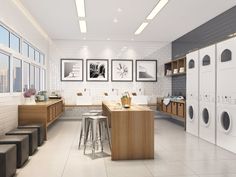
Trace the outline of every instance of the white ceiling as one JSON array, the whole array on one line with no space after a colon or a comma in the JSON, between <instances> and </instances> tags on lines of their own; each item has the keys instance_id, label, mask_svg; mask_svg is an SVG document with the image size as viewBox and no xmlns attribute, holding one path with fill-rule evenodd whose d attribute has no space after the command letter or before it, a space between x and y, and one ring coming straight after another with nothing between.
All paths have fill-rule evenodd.
<instances>
[{"instance_id":1,"label":"white ceiling","mask_svg":"<svg viewBox=\"0 0 236 177\"><path fill-rule=\"evenodd\" d=\"M22 4L26 7L52 39L76 39L83 40L83 36L88 40L105 40L109 38L113 40L129 41L133 39L137 41L170 42L176 39L218 15L230 8L236 5L236 0L169 0L169 2L166 6L147 27L140 35L136 36L133 34L136 30L145 19L158 2L158 0L85 0L86 8L86 19L88 32L85 34L81 34L80 31L75 4L75 0L21 0ZM114 17L118 19L118 23L113 22ZM122 9L122 13L117 11L118 7Z\"/></svg>"}]
</instances>

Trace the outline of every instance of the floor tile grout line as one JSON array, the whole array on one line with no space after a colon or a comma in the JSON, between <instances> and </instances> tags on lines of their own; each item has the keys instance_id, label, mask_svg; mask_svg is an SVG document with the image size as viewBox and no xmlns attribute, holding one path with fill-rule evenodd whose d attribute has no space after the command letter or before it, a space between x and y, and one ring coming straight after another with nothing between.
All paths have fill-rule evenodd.
<instances>
[{"instance_id":1,"label":"floor tile grout line","mask_svg":"<svg viewBox=\"0 0 236 177\"><path fill-rule=\"evenodd\" d=\"M69 150L68 155L64 164L64 167L62 171L61 177L65 176L64 175L65 169L68 163L69 158L72 150L72 148L74 144L75 140L77 136L76 132L75 134L70 147ZM79 125L78 123L76 130L77 133L78 131L80 126Z\"/></svg>"},{"instance_id":2,"label":"floor tile grout line","mask_svg":"<svg viewBox=\"0 0 236 177\"><path fill-rule=\"evenodd\" d=\"M151 174L152 177L154 177L154 173L153 175L151 171L145 163L146 162L142 161L143 164L146 169L148 170L149 174Z\"/></svg>"}]
</instances>

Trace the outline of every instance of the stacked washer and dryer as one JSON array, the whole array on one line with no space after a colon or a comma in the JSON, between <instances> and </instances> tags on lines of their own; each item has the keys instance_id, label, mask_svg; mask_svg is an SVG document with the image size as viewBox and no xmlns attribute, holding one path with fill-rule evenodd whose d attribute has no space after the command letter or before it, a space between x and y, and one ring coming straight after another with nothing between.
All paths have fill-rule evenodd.
<instances>
[{"instance_id":1,"label":"stacked washer and dryer","mask_svg":"<svg viewBox=\"0 0 236 177\"><path fill-rule=\"evenodd\" d=\"M187 102L186 106L187 110L186 119L186 131L205 140L210 142L235 153L236 153L236 83L234 80L234 76L236 76L236 38L232 38L216 44L193 52L187 55Z\"/></svg>"}]
</instances>

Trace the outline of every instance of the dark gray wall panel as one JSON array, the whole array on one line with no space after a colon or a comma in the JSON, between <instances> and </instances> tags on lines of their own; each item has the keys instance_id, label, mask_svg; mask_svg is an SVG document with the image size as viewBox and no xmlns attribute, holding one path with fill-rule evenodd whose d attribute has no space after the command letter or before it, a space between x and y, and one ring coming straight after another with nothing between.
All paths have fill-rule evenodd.
<instances>
[{"instance_id":1,"label":"dark gray wall panel","mask_svg":"<svg viewBox=\"0 0 236 177\"><path fill-rule=\"evenodd\" d=\"M234 7L223 13L211 20L195 29L174 41L172 43L172 59L175 59L184 56L188 53L194 50L199 49L218 42L226 39L229 38L229 35L236 32L236 6L234 6ZM187 77L183 76L172 77L172 93L173 95L180 92L185 96L186 94L186 78Z\"/></svg>"}]
</instances>

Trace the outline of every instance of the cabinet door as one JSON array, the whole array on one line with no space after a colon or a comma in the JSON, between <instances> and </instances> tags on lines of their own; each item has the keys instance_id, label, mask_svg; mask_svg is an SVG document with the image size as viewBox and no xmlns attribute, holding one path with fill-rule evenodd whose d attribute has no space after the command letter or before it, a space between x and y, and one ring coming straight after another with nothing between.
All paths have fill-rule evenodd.
<instances>
[{"instance_id":1,"label":"cabinet door","mask_svg":"<svg viewBox=\"0 0 236 177\"><path fill-rule=\"evenodd\" d=\"M185 104L181 103L178 103L178 112L177 110L178 116L179 116L183 118L186 116L184 115L185 109Z\"/></svg>"},{"instance_id":2,"label":"cabinet door","mask_svg":"<svg viewBox=\"0 0 236 177\"><path fill-rule=\"evenodd\" d=\"M173 102L171 103L172 107L172 113L173 115L177 115L177 107L178 107L176 102Z\"/></svg>"}]
</instances>

